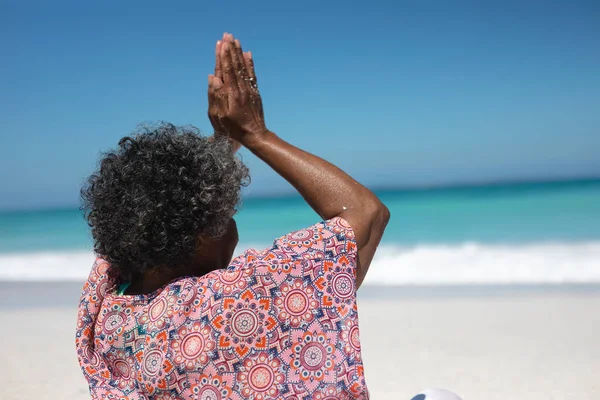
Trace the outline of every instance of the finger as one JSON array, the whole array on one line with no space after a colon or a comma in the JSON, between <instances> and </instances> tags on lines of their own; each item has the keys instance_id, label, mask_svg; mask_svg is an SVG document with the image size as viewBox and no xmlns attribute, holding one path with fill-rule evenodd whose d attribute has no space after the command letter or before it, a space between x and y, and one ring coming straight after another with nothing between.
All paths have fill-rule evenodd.
<instances>
[{"instance_id":1,"label":"finger","mask_svg":"<svg viewBox=\"0 0 600 400\"><path fill-rule=\"evenodd\" d=\"M212 102L214 103L209 105L218 105L218 100L222 98L224 94L222 90L224 86L223 81L213 75L208 75L208 89L209 103Z\"/></svg>"},{"instance_id":2,"label":"finger","mask_svg":"<svg viewBox=\"0 0 600 400\"><path fill-rule=\"evenodd\" d=\"M223 87L222 81L213 75L209 75L208 78L209 83L208 96L208 116L215 131L224 132L224 128L218 115L224 114L226 105L224 101L225 99L221 90L219 90Z\"/></svg>"},{"instance_id":3,"label":"finger","mask_svg":"<svg viewBox=\"0 0 600 400\"><path fill-rule=\"evenodd\" d=\"M214 83L215 79L216 78L212 75L208 75L208 97L209 117L211 113L211 110L214 110L217 105L217 99L215 87Z\"/></svg>"},{"instance_id":4,"label":"finger","mask_svg":"<svg viewBox=\"0 0 600 400\"><path fill-rule=\"evenodd\" d=\"M221 100L224 96L223 90L224 85L222 80L213 75L209 75L208 78L209 87L208 88L209 101L214 100L217 106Z\"/></svg>"},{"instance_id":5,"label":"finger","mask_svg":"<svg viewBox=\"0 0 600 400\"><path fill-rule=\"evenodd\" d=\"M247 77L249 72L247 68L247 65L245 57L240 41L237 39L235 39L235 47L236 53L240 60L244 74L245 72L244 77L248 78Z\"/></svg>"},{"instance_id":6,"label":"finger","mask_svg":"<svg viewBox=\"0 0 600 400\"><path fill-rule=\"evenodd\" d=\"M246 80L247 72L246 74L243 58L238 52L234 42L229 44L228 49L229 59L231 60L232 70L232 74L235 83L229 87L235 87L238 91L243 92L247 90L248 86Z\"/></svg>"},{"instance_id":7,"label":"finger","mask_svg":"<svg viewBox=\"0 0 600 400\"><path fill-rule=\"evenodd\" d=\"M217 92L223 87L223 81L217 77L215 75L212 80L212 86L214 91Z\"/></svg>"},{"instance_id":8,"label":"finger","mask_svg":"<svg viewBox=\"0 0 600 400\"><path fill-rule=\"evenodd\" d=\"M238 80L238 84L241 90L247 86L245 80L248 76L246 69L243 55L241 47L239 40L235 40L234 45L230 48L231 53L232 61L235 72Z\"/></svg>"},{"instance_id":9,"label":"finger","mask_svg":"<svg viewBox=\"0 0 600 400\"><path fill-rule=\"evenodd\" d=\"M251 85L252 84L255 86L257 84L257 80L255 72L253 59L250 51L243 53L245 63L248 76L251 81Z\"/></svg>"},{"instance_id":10,"label":"finger","mask_svg":"<svg viewBox=\"0 0 600 400\"><path fill-rule=\"evenodd\" d=\"M235 39L233 42L232 53L232 59L234 63L234 69L235 67L238 71L242 71L245 70L245 66L243 60L243 54L241 48L241 44L239 40Z\"/></svg>"},{"instance_id":11,"label":"finger","mask_svg":"<svg viewBox=\"0 0 600 400\"><path fill-rule=\"evenodd\" d=\"M229 87L236 88L238 84L237 81L236 72L234 68L230 49L232 44L228 41L224 41L221 46L221 52L220 56L222 69L223 79L224 84Z\"/></svg>"},{"instance_id":12,"label":"finger","mask_svg":"<svg viewBox=\"0 0 600 400\"><path fill-rule=\"evenodd\" d=\"M222 79L223 78L222 73L222 69L220 57L220 54L222 42L220 40L216 42L215 54L215 58L216 62L215 67L215 71L214 76L220 79Z\"/></svg>"},{"instance_id":13,"label":"finger","mask_svg":"<svg viewBox=\"0 0 600 400\"><path fill-rule=\"evenodd\" d=\"M216 114L217 104L213 81L214 81L214 76L210 74L208 76L208 115L213 125L217 122L213 119Z\"/></svg>"}]
</instances>

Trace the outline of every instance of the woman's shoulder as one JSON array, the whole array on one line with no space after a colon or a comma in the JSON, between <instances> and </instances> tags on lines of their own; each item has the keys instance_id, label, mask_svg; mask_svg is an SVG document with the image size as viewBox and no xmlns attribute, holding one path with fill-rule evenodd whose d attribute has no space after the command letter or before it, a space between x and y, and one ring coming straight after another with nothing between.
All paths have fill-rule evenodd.
<instances>
[{"instance_id":1,"label":"woman's shoulder","mask_svg":"<svg viewBox=\"0 0 600 400\"><path fill-rule=\"evenodd\" d=\"M271 246L260 250L252 248L245 250L244 253L232 260L228 269L236 269L252 267L260 263L274 263L300 261L312 259L320 259L335 258L343 254L352 255L357 251L354 233L349 223L341 217L335 217L331 219L322 221L302 229L293 231L275 239Z\"/></svg>"}]
</instances>

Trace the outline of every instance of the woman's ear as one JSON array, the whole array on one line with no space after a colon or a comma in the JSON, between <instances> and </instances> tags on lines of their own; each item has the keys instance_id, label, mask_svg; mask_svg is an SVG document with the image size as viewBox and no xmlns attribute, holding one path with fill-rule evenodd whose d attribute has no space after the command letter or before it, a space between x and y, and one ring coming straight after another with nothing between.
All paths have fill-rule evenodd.
<instances>
[{"instance_id":1,"label":"woman's ear","mask_svg":"<svg viewBox=\"0 0 600 400\"><path fill-rule=\"evenodd\" d=\"M204 235L200 235L197 239L196 252L196 257L199 259L205 259L210 258L214 255L217 250L218 245L216 247L215 239Z\"/></svg>"},{"instance_id":2,"label":"woman's ear","mask_svg":"<svg viewBox=\"0 0 600 400\"><path fill-rule=\"evenodd\" d=\"M197 251L203 248L209 243L209 239L207 238L203 235L199 235L197 238L197 243L196 247Z\"/></svg>"}]
</instances>

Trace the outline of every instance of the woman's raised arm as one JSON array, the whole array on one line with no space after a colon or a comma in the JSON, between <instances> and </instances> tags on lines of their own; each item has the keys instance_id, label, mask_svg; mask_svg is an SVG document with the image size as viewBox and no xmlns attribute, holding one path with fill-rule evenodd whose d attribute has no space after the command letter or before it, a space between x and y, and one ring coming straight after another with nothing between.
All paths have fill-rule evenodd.
<instances>
[{"instance_id":1,"label":"woman's raised arm","mask_svg":"<svg viewBox=\"0 0 600 400\"><path fill-rule=\"evenodd\" d=\"M222 81L216 76L209 76L209 92L213 91L213 98L226 99L220 103L218 117L229 135L246 147L295 187L311 207L324 219L340 217L348 221L354 231L358 249L357 288L362 283L390 217L389 211L376 195L340 169L325 160L293 146L267 129L262 109L262 102L257 87L253 63L250 53L243 54L238 40L227 34L220 46L219 54L223 77Z\"/></svg>"}]
</instances>

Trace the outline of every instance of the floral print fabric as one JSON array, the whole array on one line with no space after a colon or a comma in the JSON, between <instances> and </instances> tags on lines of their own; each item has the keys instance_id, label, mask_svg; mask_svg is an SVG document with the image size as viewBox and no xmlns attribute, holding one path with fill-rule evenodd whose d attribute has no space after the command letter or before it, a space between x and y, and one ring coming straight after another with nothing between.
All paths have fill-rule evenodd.
<instances>
[{"instance_id":1,"label":"floral print fabric","mask_svg":"<svg viewBox=\"0 0 600 400\"><path fill-rule=\"evenodd\" d=\"M279 238L271 248L263 251L249 250L233 260L227 269L214 271L201 277L181 278L148 295L118 295L108 262L97 259L83 291L80 303L76 339L78 358L94 399L199 399L203 400L222 399L367 399L359 337L355 284L357 252L353 231L343 218L335 218Z\"/></svg>"}]
</instances>

